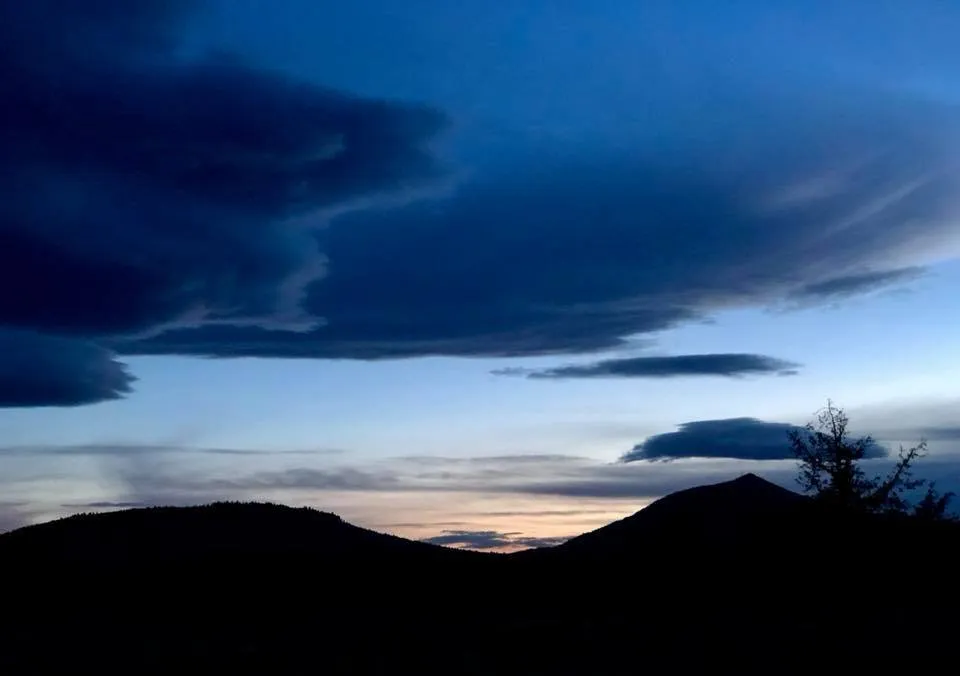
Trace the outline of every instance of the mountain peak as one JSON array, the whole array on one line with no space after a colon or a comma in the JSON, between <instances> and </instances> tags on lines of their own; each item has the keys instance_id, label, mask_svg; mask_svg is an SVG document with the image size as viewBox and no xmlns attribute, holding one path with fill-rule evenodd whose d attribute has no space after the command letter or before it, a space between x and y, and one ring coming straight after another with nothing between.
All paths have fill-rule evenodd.
<instances>
[{"instance_id":1,"label":"mountain peak","mask_svg":"<svg viewBox=\"0 0 960 676\"><path fill-rule=\"evenodd\" d=\"M674 494L676 496L683 496L688 499L696 495L700 499L707 498L723 502L734 501L740 503L765 503L789 501L794 501L802 496L753 473L746 473L736 478L728 481L698 487ZM672 495L666 497L672 500Z\"/></svg>"},{"instance_id":2,"label":"mountain peak","mask_svg":"<svg viewBox=\"0 0 960 676\"><path fill-rule=\"evenodd\" d=\"M779 492L787 490L778 485L753 473L746 473L726 483L732 487L744 490L754 490L758 489L762 490L777 489Z\"/></svg>"},{"instance_id":3,"label":"mountain peak","mask_svg":"<svg viewBox=\"0 0 960 676\"><path fill-rule=\"evenodd\" d=\"M622 554L634 548L639 552L665 547L675 549L686 542L692 546L718 545L751 538L778 528L806 500L802 496L752 473L746 473L732 480L685 489L660 498L635 514L569 541L556 550L590 550L591 554Z\"/></svg>"},{"instance_id":4,"label":"mountain peak","mask_svg":"<svg viewBox=\"0 0 960 676\"><path fill-rule=\"evenodd\" d=\"M746 484L744 485L755 484L761 482L766 484L770 482L753 473L746 473L731 481L732 483L739 484Z\"/></svg>"}]
</instances>

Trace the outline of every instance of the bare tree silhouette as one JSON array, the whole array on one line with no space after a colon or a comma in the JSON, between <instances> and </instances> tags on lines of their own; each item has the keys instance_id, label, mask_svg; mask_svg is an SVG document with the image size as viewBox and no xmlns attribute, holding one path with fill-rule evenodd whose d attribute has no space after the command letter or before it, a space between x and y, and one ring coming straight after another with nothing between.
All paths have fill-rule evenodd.
<instances>
[{"instance_id":1,"label":"bare tree silhouette","mask_svg":"<svg viewBox=\"0 0 960 676\"><path fill-rule=\"evenodd\" d=\"M888 475L868 477L860 463L877 445L872 437L866 436L853 439L848 433L849 417L829 400L816 418L801 431L790 431L789 436L793 452L799 462L799 474L797 480L803 491L822 501L842 509L886 514L910 514L924 519L939 520L949 518L947 511L954 494L949 492L940 494L932 481L913 477L914 462L926 455L927 443L923 440L909 448L900 447L896 463ZM911 504L910 494L924 488L926 492L916 504Z\"/></svg>"}]
</instances>

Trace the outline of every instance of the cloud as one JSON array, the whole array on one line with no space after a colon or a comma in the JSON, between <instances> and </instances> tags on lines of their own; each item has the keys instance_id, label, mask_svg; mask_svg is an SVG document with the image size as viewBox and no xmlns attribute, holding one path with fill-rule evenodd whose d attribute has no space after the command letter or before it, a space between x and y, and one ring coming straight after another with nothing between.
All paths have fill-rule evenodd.
<instances>
[{"instance_id":1,"label":"cloud","mask_svg":"<svg viewBox=\"0 0 960 676\"><path fill-rule=\"evenodd\" d=\"M837 277L802 286L791 294L790 299L803 303L818 302L826 300L847 298L919 278L925 273L922 267L908 267L899 269L869 272Z\"/></svg>"},{"instance_id":2,"label":"cloud","mask_svg":"<svg viewBox=\"0 0 960 676\"><path fill-rule=\"evenodd\" d=\"M579 365L570 365L541 369L508 368L493 372L497 375L518 375L534 379L630 378L667 378L691 376L719 376L734 377L761 374L794 375L799 365L786 361L762 355L748 354L702 354L698 355L658 356L610 359Z\"/></svg>"},{"instance_id":3,"label":"cloud","mask_svg":"<svg viewBox=\"0 0 960 676\"><path fill-rule=\"evenodd\" d=\"M525 548L534 547L547 547L559 545L570 538L558 537L549 537L545 538L527 537L521 533L511 532L459 530L446 530L440 535L427 538L422 541L437 545L459 547L470 549L483 550L503 549L521 547Z\"/></svg>"},{"instance_id":4,"label":"cloud","mask_svg":"<svg viewBox=\"0 0 960 676\"><path fill-rule=\"evenodd\" d=\"M0 500L0 533L11 531L29 524L31 515L29 509L29 504L24 501L12 501Z\"/></svg>"},{"instance_id":5,"label":"cloud","mask_svg":"<svg viewBox=\"0 0 960 676\"><path fill-rule=\"evenodd\" d=\"M933 453L960 452L960 447L949 442L960 441L960 397L931 396L913 400L901 400L846 409L848 413L860 428L869 430L874 437L891 445L915 443L921 439L927 439L931 444Z\"/></svg>"},{"instance_id":6,"label":"cloud","mask_svg":"<svg viewBox=\"0 0 960 676\"><path fill-rule=\"evenodd\" d=\"M684 423L676 431L651 436L621 457L621 462L628 463L643 460L671 460L679 458L722 458L746 460L794 460L788 435L792 432L804 433L804 428L785 423L767 422L751 418L733 418L718 420L706 420ZM882 457L887 451L878 445L873 445L865 457Z\"/></svg>"},{"instance_id":7,"label":"cloud","mask_svg":"<svg viewBox=\"0 0 960 676\"><path fill-rule=\"evenodd\" d=\"M124 365L116 360L110 351L89 342L46 336L27 331L0 329L0 407L75 406L119 399L131 391L134 380Z\"/></svg>"},{"instance_id":8,"label":"cloud","mask_svg":"<svg viewBox=\"0 0 960 676\"><path fill-rule=\"evenodd\" d=\"M141 501L89 501L91 502L73 503L64 503L62 507L73 509L109 509L113 510L122 509L133 509L157 506L157 505Z\"/></svg>"},{"instance_id":9,"label":"cloud","mask_svg":"<svg viewBox=\"0 0 960 676\"><path fill-rule=\"evenodd\" d=\"M754 460L722 457L680 457L670 462L641 459L625 462L606 462L573 456L421 457L361 461L329 467L308 466L267 469L229 464L186 467L162 455L132 454L105 457L95 494L65 502L56 488L45 489L13 511L0 505L0 516L15 524L80 511L105 510L164 505L185 506L228 500L264 500L293 504L308 504L348 515L362 513L361 524L392 528L413 528L419 537L431 532L426 528L443 528L460 531L492 531L514 539L513 530L533 528L512 523L561 519L573 532L579 524L593 524L640 508L650 501L681 489L733 479L750 471L789 489L796 490L797 464L791 459L768 460L763 453L753 453ZM960 490L960 455L933 454L917 465L918 477L935 480L941 490ZM885 474L892 465L889 457L874 457L863 462L868 474ZM397 506L410 505L398 521ZM508 546L535 546L533 542L514 542ZM44 502L42 495L55 496L56 503ZM589 518L571 521L567 517L582 515Z\"/></svg>"},{"instance_id":10,"label":"cloud","mask_svg":"<svg viewBox=\"0 0 960 676\"><path fill-rule=\"evenodd\" d=\"M630 106L632 122L615 144L572 142L547 149L518 132L496 161L477 167L453 189L431 143L446 126L446 116L429 106L363 98L288 77L228 55L193 54L181 38L197 4L188 0L145 0L141 2L37 0L0 6L0 165L7 187L0 208L0 285L11 292L0 294L0 326L98 345L122 355L153 354L380 359L434 355L483 357L585 354L621 347L638 335L662 331L730 308L774 305L785 300L829 301L904 281L957 252L958 120L956 108L896 91L782 78L770 83L710 75L690 64L682 82L649 76L642 106ZM124 394L130 384L115 377L122 367L102 362L113 375L97 396L34 398L39 405L90 402Z\"/></svg>"},{"instance_id":11,"label":"cloud","mask_svg":"<svg viewBox=\"0 0 960 676\"><path fill-rule=\"evenodd\" d=\"M177 38L196 3L179 0L147 0L143 2L39 0L0 7L0 166L6 187L0 213L0 325L48 335L94 341L151 334L172 326L237 325L299 330L320 325L324 319L300 308L305 287L323 276L327 264L313 233L334 214L382 195L405 195L431 183L443 173L427 145L445 123L442 114L428 107L360 98L257 68L230 56L188 56ZM63 394L58 386L44 399L42 376L26 403L55 405L99 400L95 393ZM92 363L82 362L77 377L83 380ZM20 383L10 381L1 387L9 391Z\"/></svg>"},{"instance_id":12,"label":"cloud","mask_svg":"<svg viewBox=\"0 0 960 676\"><path fill-rule=\"evenodd\" d=\"M364 98L299 81L228 55L192 54L180 38L197 3L181 0L34 1L0 6L0 164L7 188L0 209L0 286L17 292L0 294L0 326L102 346L121 355L153 354L380 359L434 355L523 356L596 353L730 308L774 305L785 300L828 301L907 280L935 261L957 256L958 120L955 107L898 93L792 79L767 82L705 76L680 83L649 77L643 106L630 108L633 122L614 146L593 142L546 149L519 133L495 162L479 167L453 189L431 144L447 123L432 107ZM31 396L37 404L85 403L123 395L130 386L111 357L101 357L105 384L84 396ZM719 355L701 355L715 362L662 362L665 371L744 373ZM657 362L623 361L594 367L611 375L655 374ZM746 373L781 371L766 357L747 355ZM599 375L584 366L542 377ZM12 380L0 389L43 392Z\"/></svg>"},{"instance_id":13,"label":"cloud","mask_svg":"<svg viewBox=\"0 0 960 676\"><path fill-rule=\"evenodd\" d=\"M610 510L604 509L581 509L562 509L540 510L526 510L518 511L514 510L500 511L490 511L480 512L479 514L486 517L542 517L565 516L580 516L602 514L608 514Z\"/></svg>"},{"instance_id":14,"label":"cloud","mask_svg":"<svg viewBox=\"0 0 960 676\"><path fill-rule=\"evenodd\" d=\"M273 490L298 490L375 491L412 490L414 486L405 486L400 476L390 470L364 469L345 467L323 469L305 468L296 468L279 471L263 472L234 479L224 479L212 482L208 485L223 490L241 490L246 491Z\"/></svg>"},{"instance_id":15,"label":"cloud","mask_svg":"<svg viewBox=\"0 0 960 676\"><path fill-rule=\"evenodd\" d=\"M780 478L790 486L795 472L795 463L761 463L721 459L693 460L664 463L654 462L608 463L586 458L558 455L463 457L420 456L324 467L298 467L253 471L232 471L224 469L205 474L181 472L144 455L114 456L102 483L115 486L109 501L149 505L206 503L219 500L282 499L283 495L357 494L356 500L369 500L371 494L477 494L649 500L683 488L732 478L749 471Z\"/></svg>"},{"instance_id":16,"label":"cloud","mask_svg":"<svg viewBox=\"0 0 960 676\"><path fill-rule=\"evenodd\" d=\"M143 456L154 458L173 454L182 455L237 456L267 456L272 457L295 456L335 456L346 452L341 449L332 448L267 450L257 449L241 449L221 447L209 447L139 444L94 443L94 444L38 445L9 446L0 447L0 456L67 456L112 457L121 458Z\"/></svg>"},{"instance_id":17,"label":"cloud","mask_svg":"<svg viewBox=\"0 0 960 676\"><path fill-rule=\"evenodd\" d=\"M917 430L916 438L924 438L931 441L960 441L960 426L941 425L925 428L921 430Z\"/></svg>"},{"instance_id":18,"label":"cloud","mask_svg":"<svg viewBox=\"0 0 960 676\"><path fill-rule=\"evenodd\" d=\"M877 93L800 81L756 87L725 79L703 89L650 91L649 106L634 111L647 131L622 138L617 149L600 145L543 150L518 140L499 163L485 165L443 197L343 215L316 237L329 260L328 276L309 287L303 307L327 323L311 331L292 333L253 327L214 326L180 330L116 345L127 353L380 359L430 355L488 357L581 354L622 347L633 336L658 332L732 308L773 306L798 296L826 301L908 278L931 263L957 255L958 119L955 108L888 91Z\"/></svg>"},{"instance_id":19,"label":"cloud","mask_svg":"<svg viewBox=\"0 0 960 676\"><path fill-rule=\"evenodd\" d=\"M106 502L146 505L188 505L224 500L301 500L305 494L320 500L327 494L350 503L366 504L377 494L409 497L435 495L537 496L564 499L646 502L685 488L728 480L751 471L791 490L796 490L797 466L788 446L778 442L792 426L782 423L766 423L745 418L719 421L702 421L681 426L681 431L650 437L646 451L642 444L615 463L573 456L518 456L389 458L379 461L323 467L293 467L271 470L246 471L223 468L205 473L186 473L143 456L119 456L102 482L107 488ZM938 480L945 491L959 486L956 457L931 459L918 466L918 475ZM886 473L891 466L884 447L877 446L864 462L867 473ZM707 438L710 428L717 436Z\"/></svg>"},{"instance_id":20,"label":"cloud","mask_svg":"<svg viewBox=\"0 0 960 676\"><path fill-rule=\"evenodd\" d=\"M953 425L929 425L916 427L879 428L878 433L878 438L886 442L903 444L911 446L923 440L937 445L937 452L960 452L960 436L960 427Z\"/></svg>"}]
</instances>

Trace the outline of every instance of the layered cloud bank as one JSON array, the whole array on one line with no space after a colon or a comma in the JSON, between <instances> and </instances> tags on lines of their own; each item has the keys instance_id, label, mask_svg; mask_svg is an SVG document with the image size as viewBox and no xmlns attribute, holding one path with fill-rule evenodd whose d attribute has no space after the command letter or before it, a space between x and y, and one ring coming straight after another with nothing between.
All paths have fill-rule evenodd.
<instances>
[{"instance_id":1,"label":"layered cloud bank","mask_svg":"<svg viewBox=\"0 0 960 676\"><path fill-rule=\"evenodd\" d=\"M674 98L662 104L672 127L650 120L659 140L636 138L629 149L574 149L567 153L531 153L519 147L509 166L475 175L444 198L349 214L319 236L329 260L329 276L309 289L304 306L327 321L323 328L296 334L253 328L218 327L170 332L123 348L133 352L229 356L242 355L379 359L422 355L537 356L615 349L629 337L672 328L732 307L831 302L913 279L929 261L955 255L956 122L953 109L889 95L808 91L757 93L734 90L727 96L703 101L703 110L677 126L670 110L692 102Z\"/></svg>"},{"instance_id":2,"label":"layered cloud bank","mask_svg":"<svg viewBox=\"0 0 960 676\"><path fill-rule=\"evenodd\" d=\"M29 357L49 370L0 366L3 406L62 405L108 400L128 393L131 381L112 356L149 354L377 359L430 355L485 357L579 354L615 349L637 334L663 331L729 308L830 302L914 279L931 262L957 256L958 132L955 107L902 94L784 77L774 87L734 76L711 79L706 87L647 77L646 106L631 108L633 133L618 145L543 149L518 134L514 148L450 190L425 198L422 191L446 184L445 166L430 145L445 125L445 115L427 106L366 99L268 71L233 56L191 56L178 39L195 3L184 0L88 3L39 0L0 7L0 161L8 187L0 211L0 328L35 338ZM686 362L623 361L529 373L533 377L728 375L791 371L780 356L685 355Z\"/></svg>"},{"instance_id":3,"label":"layered cloud bank","mask_svg":"<svg viewBox=\"0 0 960 676\"><path fill-rule=\"evenodd\" d=\"M0 80L0 159L6 187L0 215L0 327L16 330L19 344L36 335L28 350L35 367L15 364L0 366L3 405L69 404L109 399L126 392L128 383L106 357L87 344L148 335L173 327L227 324L297 331L321 326L323 320L300 307L305 287L325 274L325 259L314 238L313 230L334 212L377 195L411 190L438 176L441 170L424 145L445 124L442 114L425 107L363 99L265 71L228 56L185 58L176 39L194 3L185 1L94 2L39 0L0 7ZM3 361L19 360L16 349L0 356Z\"/></svg>"}]
</instances>

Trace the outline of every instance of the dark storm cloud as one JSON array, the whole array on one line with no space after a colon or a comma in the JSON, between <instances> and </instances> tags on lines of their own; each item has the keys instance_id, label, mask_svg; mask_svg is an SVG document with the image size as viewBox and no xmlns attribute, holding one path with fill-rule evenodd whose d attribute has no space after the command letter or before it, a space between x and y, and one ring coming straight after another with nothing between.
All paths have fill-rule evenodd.
<instances>
[{"instance_id":1,"label":"dark storm cloud","mask_svg":"<svg viewBox=\"0 0 960 676\"><path fill-rule=\"evenodd\" d=\"M335 211L385 193L403 194L438 177L441 171L424 145L443 125L442 116L429 108L363 99L261 70L228 56L186 58L176 38L194 3L183 0L120 1L33 0L0 5L0 165L6 188L0 207L0 302L0 325L55 335L94 339L148 333L170 326L230 323L301 329L323 321L299 308L304 285L323 276L325 260L312 233L315 225ZM55 394L39 403L59 404L77 397ZM91 376L81 369L75 388L82 389Z\"/></svg>"},{"instance_id":2,"label":"dark storm cloud","mask_svg":"<svg viewBox=\"0 0 960 676\"><path fill-rule=\"evenodd\" d=\"M443 125L442 115L427 107L364 99L294 80L227 56L192 56L178 40L195 2L36 0L0 5L0 165L7 189L0 205L0 286L16 292L0 293L0 326L99 343L121 353L381 359L427 355L506 356L588 353L620 346L633 335L660 331L733 307L766 305L788 300L830 300L907 280L936 255L954 255L958 128L956 109L887 91L880 93L790 79L749 85L731 78L646 79L645 105L632 108L632 131L612 149L601 144L543 149L518 139L498 166L490 165L441 197L407 199L442 175L428 145ZM0 390L27 392L15 405L79 403L123 395L129 385L119 366L104 355L96 368L86 361L73 382L63 361L54 394L40 396L49 383L0 382ZM727 374L719 362L649 362L601 366L615 374L678 369ZM10 366L0 372L19 379L28 371ZM374 197L391 195L388 209ZM772 366L756 362L748 373Z\"/></svg>"},{"instance_id":3,"label":"dark storm cloud","mask_svg":"<svg viewBox=\"0 0 960 676\"><path fill-rule=\"evenodd\" d=\"M76 406L118 399L129 393L134 379L123 364L115 360L109 351L89 342L45 336L27 331L0 329L0 407Z\"/></svg>"},{"instance_id":4,"label":"dark storm cloud","mask_svg":"<svg viewBox=\"0 0 960 676\"><path fill-rule=\"evenodd\" d=\"M637 115L649 122L649 137L624 138L619 149L600 147L530 151L519 146L501 167L485 167L445 197L345 215L317 237L329 259L329 276L310 287L304 306L327 322L313 331L294 334L253 327L218 327L176 331L119 346L124 352L229 356L345 357L371 359L432 355L505 356L584 353L622 346L626 337L667 329L726 308L774 305L797 295L825 300L903 278L955 244L958 118L953 107L917 101L892 93L874 94L796 83L794 92L774 86L751 90L725 81L712 90L655 96Z\"/></svg>"},{"instance_id":5,"label":"dark storm cloud","mask_svg":"<svg viewBox=\"0 0 960 676\"><path fill-rule=\"evenodd\" d=\"M570 538L556 537L541 538L533 537L528 537L518 532L481 531L463 530L448 530L439 535L424 539L423 541L437 545L458 547L481 550L494 549L501 549L509 547L518 547L534 548L556 546Z\"/></svg>"},{"instance_id":6,"label":"dark storm cloud","mask_svg":"<svg viewBox=\"0 0 960 676\"><path fill-rule=\"evenodd\" d=\"M227 56L193 56L178 40L194 2L38 0L0 5L0 164L7 189L0 205L0 286L17 291L0 294L0 325L96 342L120 353L382 359L428 355L515 356L589 353L621 346L638 334L662 331L727 308L769 305L799 297L827 300L902 280L937 256L954 255L958 124L955 109L891 92L876 93L791 79L747 85L732 78L709 77L691 84L650 77L642 106L630 106L631 123L614 147L598 143L542 148L518 135L499 161L474 171L454 190L414 200L443 173L428 146L445 122L432 108L359 98L290 79Z\"/></svg>"},{"instance_id":7,"label":"dark storm cloud","mask_svg":"<svg viewBox=\"0 0 960 676\"><path fill-rule=\"evenodd\" d=\"M670 460L680 458L721 458L747 460L794 460L788 435L792 432L804 433L804 429L787 423L767 422L751 418L733 418L718 420L703 420L682 424L677 431L651 436L621 457L621 461L626 463L643 460ZM885 456L885 449L875 444L868 451L866 458Z\"/></svg>"},{"instance_id":8,"label":"dark storm cloud","mask_svg":"<svg viewBox=\"0 0 960 676\"><path fill-rule=\"evenodd\" d=\"M762 355L748 354L703 354L697 355L659 356L610 359L579 365L571 365L542 369L511 368L494 371L496 375L522 376L535 379L631 378L669 378L693 376L719 376L734 377L763 374L794 375L799 365L786 361Z\"/></svg>"}]
</instances>

